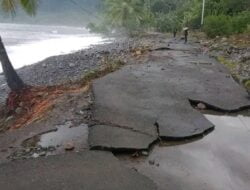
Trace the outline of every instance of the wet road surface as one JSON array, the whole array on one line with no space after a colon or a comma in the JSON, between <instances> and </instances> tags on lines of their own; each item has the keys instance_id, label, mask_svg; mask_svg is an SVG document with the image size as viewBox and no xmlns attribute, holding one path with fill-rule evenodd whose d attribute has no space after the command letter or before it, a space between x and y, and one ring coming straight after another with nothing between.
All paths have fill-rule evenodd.
<instances>
[{"instance_id":1,"label":"wet road surface","mask_svg":"<svg viewBox=\"0 0 250 190\"><path fill-rule=\"evenodd\" d=\"M249 190L250 184L250 153L249 149L250 145L250 117L238 116L238 117L206 115L206 118L210 120L216 126L214 131L202 139L197 141L175 146L156 146L152 151L147 159L143 160L133 159L121 156L120 159L130 167L136 168L141 173L152 179L158 186L159 190Z\"/></svg>"}]
</instances>

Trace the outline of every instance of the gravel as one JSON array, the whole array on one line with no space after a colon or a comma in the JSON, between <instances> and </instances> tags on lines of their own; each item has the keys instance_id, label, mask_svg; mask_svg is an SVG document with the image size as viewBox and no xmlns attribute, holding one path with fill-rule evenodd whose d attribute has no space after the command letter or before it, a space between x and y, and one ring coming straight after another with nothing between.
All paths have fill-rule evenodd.
<instances>
[{"instance_id":1,"label":"gravel","mask_svg":"<svg viewBox=\"0 0 250 190\"><path fill-rule=\"evenodd\" d=\"M103 63L103 59L106 57L112 59L116 57L121 57L123 58L129 55L130 50L135 48L139 46L138 40L128 39L122 38L124 39L117 39L115 42L108 44L94 46L88 49L69 54L50 57L42 61L29 66L26 66L22 68L17 70L18 74L19 74L26 84L38 86L50 86L63 84L71 81L75 81L80 79L84 77L88 73L92 70L100 68ZM5 82L4 76L0 73L0 105L3 104L8 94L9 90Z\"/></svg>"}]
</instances>

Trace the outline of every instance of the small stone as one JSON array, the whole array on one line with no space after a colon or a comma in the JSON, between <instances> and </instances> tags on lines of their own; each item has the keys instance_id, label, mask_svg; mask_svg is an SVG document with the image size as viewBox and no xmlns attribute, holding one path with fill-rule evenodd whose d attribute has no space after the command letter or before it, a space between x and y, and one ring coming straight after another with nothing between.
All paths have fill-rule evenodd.
<instances>
[{"instance_id":1,"label":"small stone","mask_svg":"<svg viewBox=\"0 0 250 190\"><path fill-rule=\"evenodd\" d=\"M197 106L197 108L201 110L205 110L206 109L206 105L202 103L199 103Z\"/></svg>"},{"instance_id":2,"label":"small stone","mask_svg":"<svg viewBox=\"0 0 250 190\"><path fill-rule=\"evenodd\" d=\"M16 114L21 114L23 110L21 107L18 107L15 111Z\"/></svg>"},{"instance_id":3,"label":"small stone","mask_svg":"<svg viewBox=\"0 0 250 190\"><path fill-rule=\"evenodd\" d=\"M75 67L75 64L73 63L69 63L69 67Z\"/></svg>"},{"instance_id":4,"label":"small stone","mask_svg":"<svg viewBox=\"0 0 250 190\"><path fill-rule=\"evenodd\" d=\"M156 164L155 163L155 161L153 160L149 160L149 164L152 165Z\"/></svg>"},{"instance_id":5,"label":"small stone","mask_svg":"<svg viewBox=\"0 0 250 190\"><path fill-rule=\"evenodd\" d=\"M31 149L30 148L26 148L25 151L27 153L31 152Z\"/></svg>"},{"instance_id":6,"label":"small stone","mask_svg":"<svg viewBox=\"0 0 250 190\"><path fill-rule=\"evenodd\" d=\"M146 151L143 151L140 153L144 156L148 156L150 154Z\"/></svg>"},{"instance_id":7,"label":"small stone","mask_svg":"<svg viewBox=\"0 0 250 190\"><path fill-rule=\"evenodd\" d=\"M68 142L64 144L64 149L67 151L71 151L75 149L74 143L72 142Z\"/></svg>"},{"instance_id":8,"label":"small stone","mask_svg":"<svg viewBox=\"0 0 250 190\"><path fill-rule=\"evenodd\" d=\"M39 154L35 153L32 155L32 158L38 158L39 156Z\"/></svg>"},{"instance_id":9,"label":"small stone","mask_svg":"<svg viewBox=\"0 0 250 190\"><path fill-rule=\"evenodd\" d=\"M161 165L158 163L155 165L158 167Z\"/></svg>"},{"instance_id":10,"label":"small stone","mask_svg":"<svg viewBox=\"0 0 250 190\"><path fill-rule=\"evenodd\" d=\"M46 152L42 152L38 154L40 155L38 156L46 156Z\"/></svg>"},{"instance_id":11,"label":"small stone","mask_svg":"<svg viewBox=\"0 0 250 190\"><path fill-rule=\"evenodd\" d=\"M42 67L44 67L44 68L48 66L44 63L43 65L42 63Z\"/></svg>"},{"instance_id":12,"label":"small stone","mask_svg":"<svg viewBox=\"0 0 250 190\"><path fill-rule=\"evenodd\" d=\"M86 114L85 113L84 111L80 110L79 114L82 115Z\"/></svg>"},{"instance_id":13,"label":"small stone","mask_svg":"<svg viewBox=\"0 0 250 190\"><path fill-rule=\"evenodd\" d=\"M224 37L221 39L221 42L224 42L228 40L226 39L228 38Z\"/></svg>"},{"instance_id":14,"label":"small stone","mask_svg":"<svg viewBox=\"0 0 250 190\"><path fill-rule=\"evenodd\" d=\"M43 94L43 98L47 98L49 95L49 93L47 92Z\"/></svg>"},{"instance_id":15,"label":"small stone","mask_svg":"<svg viewBox=\"0 0 250 190\"><path fill-rule=\"evenodd\" d=\"M25 106L24 105L24 102L20 102L19 105L21 107Z\"/></svg>"},{"instance_id":16,"label":"small stone","mask_svg":"<svg viewBox=\"0 0 250 190\"><path fill-rule=\"evenodd\" d=\"M139 50L137 50L136 53L136 55L141 55L143 53Z\"/></svg>"}]
</instances>

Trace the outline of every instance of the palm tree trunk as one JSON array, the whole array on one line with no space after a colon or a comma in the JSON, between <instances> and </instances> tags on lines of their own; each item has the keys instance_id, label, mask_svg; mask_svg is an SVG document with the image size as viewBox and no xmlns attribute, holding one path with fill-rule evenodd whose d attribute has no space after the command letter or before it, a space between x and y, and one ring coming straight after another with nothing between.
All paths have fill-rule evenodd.
<instances>
[{"instance_id":1,"label":"palm tree trunk","mask_svg":"<svg viewBox=\"0 0 250 190\"><path fill-rule=\"evenodd\" d=\"M25 86L24 82L21 79L17 74L12 65L7 54L5 47L2 41L1 36L0 39L0 61L2 66L3 72L5 76L7 83L7 84L11 90L16 92L22 90Z\"/></svg>"}]
</instances>

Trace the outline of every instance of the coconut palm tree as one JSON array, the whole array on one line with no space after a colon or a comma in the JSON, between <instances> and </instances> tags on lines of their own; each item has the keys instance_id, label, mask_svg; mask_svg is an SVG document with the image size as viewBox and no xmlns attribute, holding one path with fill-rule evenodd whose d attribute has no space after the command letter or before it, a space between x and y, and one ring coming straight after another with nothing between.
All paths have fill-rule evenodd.
<instances>
[{"instance_id":1,"label":"coconut palm tree","mask_svg":"<svg viewBox=\"0 0 250 190\"><path fill-rule=\"evenodd\" d=\"M107 20L109 21L112 26L119 28L123 28L128 30L133 29L135 25L136 26L140 25L141 19L142 21L143 9L143 1L139 0L105 0Z\"/></svg>"},{"instance_id":2,"label":"coconut palm tree","mask_svg":"<svg viewBox=\"0 0 250 190\"><path fill-rule=\"evenodd\" d=\"M5 78L6 78L7 84L11 90L17 92L21 90L25 87L25 85L21 78L18 75L14 69L10 61L4 45L0 36L0 60ZM37 0L0 0L1 7L3 11L10 13L15 16L16 10L18 6L22 8L27 14L32 15L30 16L35 15L38 3Z\"/></svg>"}]
</instances>

